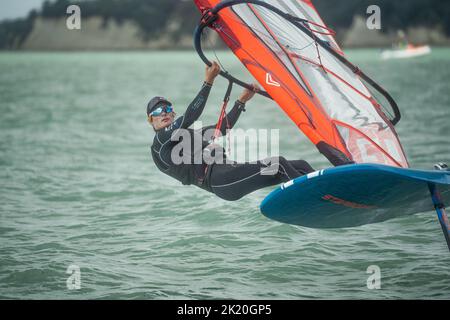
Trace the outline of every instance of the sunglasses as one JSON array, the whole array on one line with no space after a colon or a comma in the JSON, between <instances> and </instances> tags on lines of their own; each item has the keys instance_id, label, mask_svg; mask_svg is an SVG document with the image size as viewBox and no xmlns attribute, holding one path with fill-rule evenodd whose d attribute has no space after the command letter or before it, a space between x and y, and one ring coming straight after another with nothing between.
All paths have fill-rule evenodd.
<instances>
[{"instance_id":1,"label":"sunglasses","mask_svg":"<svg viewBox=\"0 0 450 320\"><path fill-rule=\"evenodd\" d=\"M163 113L169 113L173 112L173 107L171 106L162 106L164 107L159 107L150 113L150 116L156 117L161 115Z\"/></svg>"}]
</instances>

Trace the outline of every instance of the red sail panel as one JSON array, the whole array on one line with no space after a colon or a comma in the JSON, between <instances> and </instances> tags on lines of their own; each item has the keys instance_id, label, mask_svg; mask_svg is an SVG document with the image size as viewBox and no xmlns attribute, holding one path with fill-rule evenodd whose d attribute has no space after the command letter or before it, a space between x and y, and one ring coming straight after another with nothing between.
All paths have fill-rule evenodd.
<instances>
[{"instance_id":1,"label":"red sail panel","mask_svg":"<svg viewBox=\"0 0 450 320\"><path fill-rule=\"evenodd\" d=\"M243 3L219 11L219 18L214 25L215 30L255 78L306 136L315 144L323 142L339 150L357 163L376 163L408 168L408 163L400 142L394 128L382 111L379 104L359 77L330 53L321 47L309 36L283 17L264 7L248 3ZM306 26L320 38L343 56L342 51L309 0L266 0L265 2L293 16L309 21ZM212 8L222 1L219 0L193 0L202 12Z\"/></svg>"}]
</instances>

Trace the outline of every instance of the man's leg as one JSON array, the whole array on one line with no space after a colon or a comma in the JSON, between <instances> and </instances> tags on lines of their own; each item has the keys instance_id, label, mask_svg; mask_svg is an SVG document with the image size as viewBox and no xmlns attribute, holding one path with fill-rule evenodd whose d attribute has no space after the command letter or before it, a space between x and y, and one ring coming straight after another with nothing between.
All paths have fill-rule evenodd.
<instances>
[{"instance_id":1,"label":"man's leg","mask_svg":"<svg viewBox=\"0 0 450 320\"><path fill-rule=\"evenodd\" d=\"M268 165L268 168L263 170L264 174L278 174L282 176L282 179L287 181L292 180L298 177L315 171L309 164L309 163L303 160L298 160L290 161L281 156L277 157L272 157L261 161L261 163Z\"/></svg>"},{"instance_id":2,"label":"man's leg","mask_svg":"<svg viewBox=\"0 0 450 320\"><path fill-rule=\"evenodd\" d=\"M295 160L291 161L288 161L298 172L304 175L312 172L316 171L307 161L301 160Z\"/></svg>"},{"instance_id":3,"label":"man's leg","mask_svg":"<svg viewBox=\"0 0 450 320\"><path fill-rule=\"evenodd\" d=\"M212 167L210 179L210 185L214 193L218 196L226 200L232 201L237 200L250 193L262 188L279 184L296 178L310 172L315 171L304 161L288 161L283 157L273 157L255 163L235 164L217 164Z\"/></svg>"}]
</instances>

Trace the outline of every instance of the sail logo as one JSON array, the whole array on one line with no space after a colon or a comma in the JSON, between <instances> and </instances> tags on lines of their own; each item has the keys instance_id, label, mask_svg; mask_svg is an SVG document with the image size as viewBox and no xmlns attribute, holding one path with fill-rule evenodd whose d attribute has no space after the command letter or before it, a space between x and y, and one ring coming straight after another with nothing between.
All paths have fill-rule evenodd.
<instances>
[{"instance_id":1,"label":"sail logo","mask_svg":"<svg viewBox=\"0 0 450 320\"><path fill-rule=\"evenodd\" d=\"M272 74L268 73L266 73L266 83L269 85L277 87L281 87L280 83L274 80Z\"/></svg>"},{"instance_id":2,"label":"sail logo","mask_svg":"<svg viewBox=\"0 0 450 320\"><path fill-rule=\"evenodd\" d=\"M373 163L406 167L408 166L408 164L400 144L392 131L388 129L379 131L377 127L368 127L356 129L349 126L345 127L340 124L336 123L339 131L344 138L348 150L352 156L354 161L358 163Z\"/></svg>"},{"instance_id":3,"label":"sail logo","mask_svg":"<svg viewBox=\"0 0 450 320\"><path fill-rule=\"evenodd\" d=\"M328 194L323 196L322 197L323 200L328 201L337 205L345 206L345 207L357 209L373 209L377 208L376 206L372 206L354 202L348 201Z\"/></svg>"}]
</instances>

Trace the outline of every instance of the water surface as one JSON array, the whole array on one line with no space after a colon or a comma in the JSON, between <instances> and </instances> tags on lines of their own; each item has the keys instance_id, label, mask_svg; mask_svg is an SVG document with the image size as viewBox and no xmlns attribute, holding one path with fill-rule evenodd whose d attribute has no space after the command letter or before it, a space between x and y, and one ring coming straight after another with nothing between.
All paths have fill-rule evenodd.
<instances>
[{"instance_id":1,"label":"water surface","mask_svg":"<svg viewBox=\"0 0 450 320\"><path fill-rule=\"evenodd\" d=\"M184 186L160 173L151 160L149 147L154 135L145 120L145 104L154 94L167 96L180 114L198 91L203 81L203 65L193 52L136 53L1 53L0 59L0 298L41 299L175 299L179 298L292 299L315 298L321 299L450 298L450 257L437 219L432 211L379 224L340 230L318 230L285 225L269 220L260 214L258 205L273 188L258 191L238 202L225 202L197 188ZM388 89L398 101L403 111L403 119L398 126L398 131L413 168L430 168L437 161L450 161L449 133L450 97L448 83L450 79L450 49L438 49L430 56L415 60L382 62L376 50L349 51L349 57ZM280 128L280 153L290 159L307 159L317 168L327 168L327 162L275 104L262 98L255 98L237 125L241 128ZM227 82L218 79L202 119L205 124L215 123ZM66 284L68 266L75 264L81 268L81 290L68 290ZM366 285L369 265L377 265L381 268L382 290L369 290ZM222 62L236 73L240 68L232 56L220 52Z\"/></svg>"}]
</instances>

